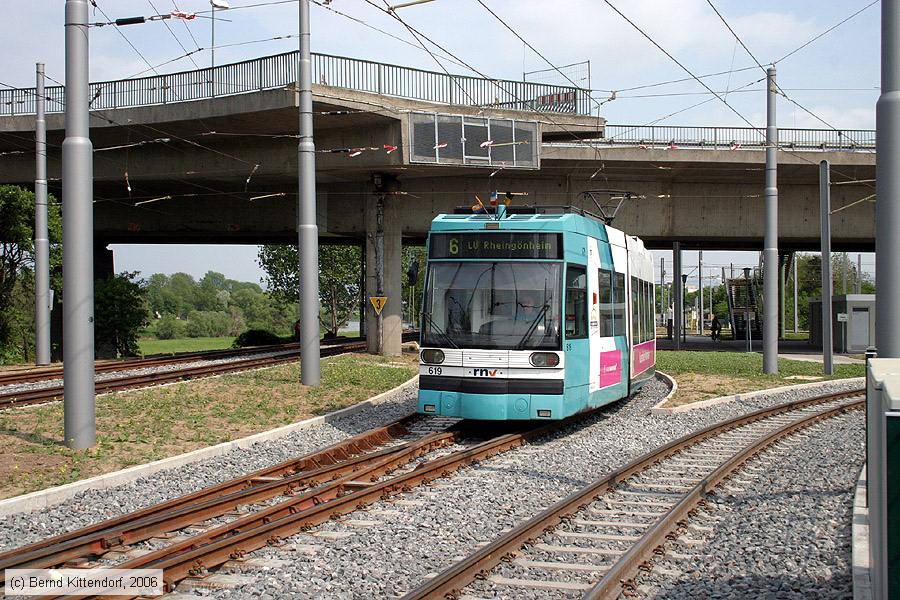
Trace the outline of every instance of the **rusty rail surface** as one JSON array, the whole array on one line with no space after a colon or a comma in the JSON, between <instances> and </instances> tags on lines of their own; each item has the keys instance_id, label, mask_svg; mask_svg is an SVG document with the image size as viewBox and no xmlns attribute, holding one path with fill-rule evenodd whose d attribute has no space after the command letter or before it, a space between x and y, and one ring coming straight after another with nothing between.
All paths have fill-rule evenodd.
<instances>
[{"instance_id":1,"label":"rusty rail surface","mask_svg":"<svg viewBox=\"0 0 900 600\"><path fill-rule=\"evenodd\" d=\"M202 360L210 360L243 356L253 354L293 350L299 348L299 343L289 343L233 349L225 349L179 353L165 356L153 356L145 358L128 358L119 360L111 359L95 361L95 373L137 369ZM61 379L63 375L62 364L50 366L13 368L0 373L0 385L9 385L33 382L50 379ZM359 341L360 338L354 338L346 341Z\"/></svg>"},{"instance_id":2,"label":"rusty rail surface","mask_svg":"<svg viewBox=\"0 0 900 600\"><path fill-rule=\"evenodd\" d=\"M459 431L434 433L389 452L383 452L360 469L333 479L304 493L289 496L284 500L155 551L120 564L117 568L163 568L166 591L171 591L178 582L188 577L205 574L208 570L267 545L277 545L285 538L313 527L336 517L352 513L372 503L451 474L461 468L515 448L570 425L592 413L583 413L564 420L521 431L499 435L474 446L419 464L413 469L392 477L386 475L435 449L458 440ZM107 551L131 540L126 538L114 538L104 547ZM529 422L519 427L534 427Z\"/></svg>"},{"instance_id":3,"label":"rusty rail surface","mask_svg":"<svg viewBox=\"0 0 900 600\"><path fill-rule=\"evenodd\" d=\"M498 538L409 592L402 599L409 600L456 598L462 589L477 578L482 577L501 562L510 558L524 545L557 527L567 517L578 512L607 492L613 491L616 486L653 465L691 446L741 426L789 412L815 405L857 396L865 391L860 389L791 402L755 411L684 436L636 459L566 497ZM651 550L659 544L660 535L664 537L669 530L664 527L652 528L655 536L644 542L645 547L629 557L629 564L620 568L613 583L618 583L634 564L641 561L647 548ZM704 479L704 492L713 486ZM849 404L841 407L846 410ZM739 459L732 458L729 463ZM672 522L678 522L674 516Z\"/></svg>"},{"instance_id":4,"label":"rusty rail surface","mask_svg":"<svg viewBox=\"0 0 900 600\"><path fill-rule=\"evenodd\" d=\"M8 568L42 568L62 565L65 561L105 551L117 544L139 525L147 527L154 526L154 531L169 531L169 515L181 515L188 511L207 510L220 501L237 500L255 495L261 491L303 485L314 485L323 480L344 474L344 469L358 467L360 461L372 456L371 450L397 440L408 433L407 425L418 416L411 414L385 426L377 427L300 457L291 459L221 483L124 515L31 544L0 553L0 583L4 580L4 570Z\"/></svg>"},{"instance_id":5,"label":"rusty rail surface","mask_svg":"<svg viewBox=\"0 0 900 600\"><path fill-rule=\"evenodd\" d=\"M736 454L699 482L642 535L639 539L584 596L584 599L597 600L601 599L612 600L619 597L623 590L635 591L636 587L634 577L640 567L648 562L650 555L657 551L663 552L668 535L679 527L700 505L706 495L750 459L785 437L820 421L840 415L852 410L859 410L865 408L865 399L861 399L818 413L801 418L772 432Z\"/></svg>"},{"instance_id":6,"label":"rusty rail surface","mask_svg":"<svg viewBox=\"0 0 900 600\"><path fill-rule=\"evenodd\" d=\"M156 385L278 365L295 360L300 355L299 345L279 355L262 358L251 358L225 363L192 367L177 370L128 376L95 382L95 390L97 394ZM64 385L59 385L39 389L18 391L0 394L0 409L18 406L25 406L63 399ZM354 341L322 347L321 356L329 356L366 349L366 341ZM408 332L403 334L403 341L412 341L418 339L418 332ZM132 364L123 368L127 369L138 368Z\"/></svg>"}]
</instances>

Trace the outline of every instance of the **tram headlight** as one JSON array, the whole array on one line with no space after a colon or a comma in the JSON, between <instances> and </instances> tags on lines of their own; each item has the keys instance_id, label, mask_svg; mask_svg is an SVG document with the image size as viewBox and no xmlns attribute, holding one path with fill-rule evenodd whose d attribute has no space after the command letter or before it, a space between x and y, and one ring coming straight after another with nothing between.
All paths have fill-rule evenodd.
<instances>
[{"instance_id":1,"label":"tram headlight","mask_svg":"<svg viewBox=\"0 0 900 600\"><path fill-rule=\"evenodd\" d=\"M426 349L422 351L420 356L423 363L430 364L442 364L445 358L444 354L441 350L435 349Z\"/></svg>"},{"instance_id":2,"label":"tram headlight","mask_svg":"<svg viewBox=\"0 0 900 600\"><path fill-rule=\"evenodd\" d=\"M546 352L536 352L531 354L530 359L531 365L535 367L554 367L558 366L560 361L559 357L556 353Z\"/></svg>"}]
</instances>

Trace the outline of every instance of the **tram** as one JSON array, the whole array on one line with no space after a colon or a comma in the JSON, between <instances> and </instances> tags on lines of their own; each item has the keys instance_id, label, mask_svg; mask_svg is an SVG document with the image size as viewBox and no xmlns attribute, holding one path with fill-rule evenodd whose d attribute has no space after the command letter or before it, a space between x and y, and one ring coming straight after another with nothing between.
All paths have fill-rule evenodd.
<instances>
[{"instance_id":1,"label":"tram","mask_svg":"<svg viewBox=\"0 0 900 600\"><path fill-rule=\"evenodd\" d=\"M574 207L508 207L501 205L473 214L441 214L433 220L427 243L428 258L421 324L418 412L480 420L556 420L630 396L655 374L655 332L653 259L641 240L605 224L601 218Z\"/></svg>"}]
</instances>

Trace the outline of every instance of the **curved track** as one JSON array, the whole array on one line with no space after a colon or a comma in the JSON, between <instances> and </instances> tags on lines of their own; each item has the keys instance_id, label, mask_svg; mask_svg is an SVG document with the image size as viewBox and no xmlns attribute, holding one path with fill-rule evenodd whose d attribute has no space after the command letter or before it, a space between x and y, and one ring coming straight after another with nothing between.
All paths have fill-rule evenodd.
<instances>
[{"instance_id":1,"label":"curved track","mask_svg":"<svg viewBox=\"0 0 900 600\"><path fill-rule=\"evenodd\" d=\"M637 459L576 492L409 592L403 600L467 597L517 597L541 590L590 598L615 598L633 593L637 571L652 568L652 554L664 551L666 540L704 500L704 496L754 455L786 436L823 419L863 408L862 390L832 394L763 409L692 433ZM546 536L555 542L547 544L539 540Z\"/></svg>"},{"instance_id":2,"label":"curved track","mask_svg":"<svg viewBox=\"0 0 900 600\"><path fill-rule=\"evenodd\" d=\"M527 422L507 426L508 433L491 433L486 437L466 421L412 414L386 427L379 427L321 451L179 498L98 524L0 554L0 575L7 568L47 568L76 563L87 568L114 560L117 568L161 568L168 592L183 579L204 574L209 570L267 545L280 545L283 539L339 516L350 514L367 505L453 473L459 468L510 450L568 426L590 413L585 413L565 420L539 425ZM144 541L156 547L148 554L133 546ZM189 527L189 535L171 535Z\"/></svg>"}]
</instances>

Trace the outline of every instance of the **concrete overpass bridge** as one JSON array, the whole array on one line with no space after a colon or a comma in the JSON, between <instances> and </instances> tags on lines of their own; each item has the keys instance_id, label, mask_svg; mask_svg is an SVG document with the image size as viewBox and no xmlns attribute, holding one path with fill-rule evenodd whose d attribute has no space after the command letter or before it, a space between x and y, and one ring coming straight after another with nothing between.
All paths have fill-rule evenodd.
<instances>
[{"instance_id":1,"label":"concrete overpass bridge","mask_svg":"<svg viewBox=\"0 0 900 600\"><path fill-rule=\"evenodd\" d=\"M591 114L589 92L578 88L460 76L327 55L314 55L314 119L320 232L324 240L362 242L373 232L377 200L384 197L388 294L399 297L401 239L422 240L433 216L496 190L528 192L527 203L590 207L580 192L598 188L626 189L638 196L620 210L615 225L644 239L651 248L668 248L676 240L685 248L760 249L763 235L764 146L762 132L747 128L714 128L614 126ZM92 84L92 139L94 146L95 233L99 258L111 263L103 250L108 243L256 243L296 241L297 133L296 53L287 53L209 69ZM781 130L779 155L780 247L789 250L818 248L818 161L831 160L835 182L875 179L874 131ZM34 89L0 91L0 182L30 186L34 176ZM836 249L871 251L874 247L874 205L865 203L835 214L832 243ZM48 170L51 191L59 197L60 148L64 135L62 86L47 88ZM864 182L835 186L831 201L836 209L874 193L874 183ZM388 321L399 320L399 304Z\"/></svg>"}]
</instances>

